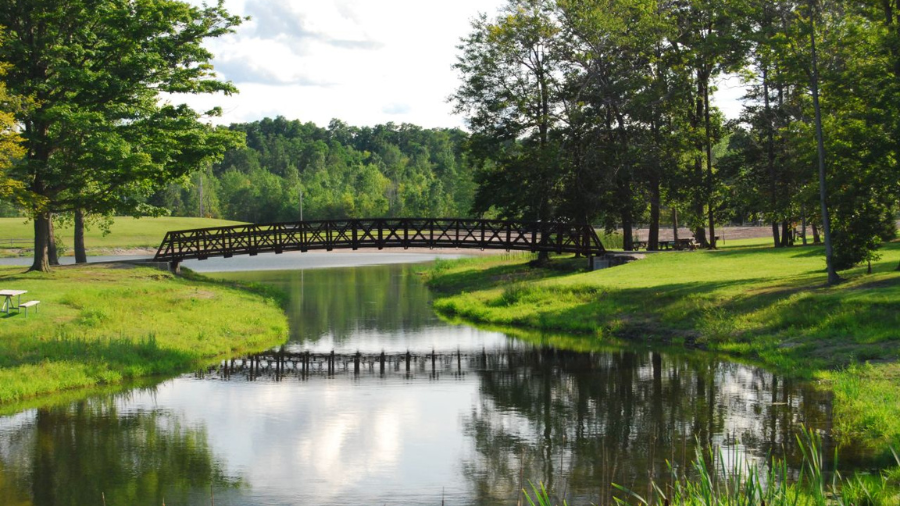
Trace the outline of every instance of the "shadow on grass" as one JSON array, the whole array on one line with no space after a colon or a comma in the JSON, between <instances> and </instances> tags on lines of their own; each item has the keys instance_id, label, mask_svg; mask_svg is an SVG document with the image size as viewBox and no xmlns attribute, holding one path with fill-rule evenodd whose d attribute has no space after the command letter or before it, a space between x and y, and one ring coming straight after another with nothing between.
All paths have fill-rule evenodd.
<instances>
[{"instance_id":1,"label":"shadow on grass","mask_svg":"<svg viewBox=\"0 0 900 506\"><path fill-rule=\"evenodd\" d=\"M429 287L444 295L456 295L463 292L489 290L510 284L511 282L538 281L556 278L574 274L579 272L567 267L573 259L553 260L556 266L551 263L551 267L534 267L527 263L494 266L483 269L467 269L459 272L449 273L444 273L438 270L434 274L441 279L429 281Z\"/></svg>"},{"instance_id":2,"label":"shadow on grass","mask_svg":"<svg viewBox=\"0 0 900 506\"><path fill-rule=\"evenodd\" d=\"M88 340L63 336L57 338L16 343L7 343L0 347L0 364L5 368L20 366L59 363L65 362L82 364L98 375L108 371L117 373L126 378L136 377L142 375L155 375L176 374L200 365L201 361L200 357L186 351L162 348L158 346L155 337L151 336L140 340L133 340L122 338L113 338L97 340Z\"/></svg>"}]
</instances>

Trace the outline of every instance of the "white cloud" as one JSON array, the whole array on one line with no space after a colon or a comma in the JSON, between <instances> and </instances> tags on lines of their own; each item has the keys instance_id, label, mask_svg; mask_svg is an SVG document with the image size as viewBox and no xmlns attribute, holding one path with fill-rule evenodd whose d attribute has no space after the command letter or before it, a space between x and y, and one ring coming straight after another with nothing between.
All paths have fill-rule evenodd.
<instances>
[{"instance_id":1,"label":"white cloud","mask_svg":"<svg viewBox=\"0 0 900 506\"><path fill-rule=\"evenodd\" d=\"M225 111L220 123L245 122L278 115L325 125L334 117L354 125L372 125L389 121L414 123L427 127L462 126L462 118L452 114L452 106L446 101L458 85L458 78L453 70L460 38L470 33L470 21L481 12L494 13L505 0L461 0L451 3L426 2L419 0L323 0L319 1L255 0L226 0L225 4L230 13L251 17L236 33L209 42L217 72L237 85L241 93L232 97L213 96L187 97L186 102L198 109L206 110L218 105Z\"/></svg>"},{"instance_id":2,"label":"white cloud","mask_svg":"<svg viewBox=\"0 0 900 506\"><path fill-rule=\"evenodd\" d=\"M452 68L458 52L456 47L471 30L470 22L480 12L495 13L506 0L458 0L454 2L434 2L417 0L226 0L225 4L230 13L252 17L233 34L209 42L208 46L215 55L214 64L220 74L237 85L241 92L233 97L211 96L191 96L184 100L199 110L222 106L224 113L217 123L245 122L280 115L325 126L333 117L360 126L389 122L417 124L426 127L446 127L463 126L463 118L453 114L447 99L458 87L458 77ZM730 117L736 117L740 110L738 99L743 92L734 81L723 82L713 101ZM199 5L203 0L189 0Z\"/></svg>"}]
</instances>

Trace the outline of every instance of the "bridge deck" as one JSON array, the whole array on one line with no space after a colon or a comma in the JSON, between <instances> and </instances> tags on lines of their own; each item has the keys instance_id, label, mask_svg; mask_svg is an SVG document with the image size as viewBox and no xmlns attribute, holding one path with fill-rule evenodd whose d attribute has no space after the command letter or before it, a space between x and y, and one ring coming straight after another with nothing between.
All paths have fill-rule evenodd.
<instances>
[{"instance_id":1,"label":"bridge deck","mask_svg":"<svg viewBox=\"0 0 900 506\"><path fill-rule=\"evenodd\" d=\"M243 225L168 232L154 257L156 261L180 262L189 259L204 259L217 256L228 257L244 254L251 255L267 252L282 253L286 251L297 251L372 248L406 248L410 247L496 249L538 252L579 253L588 256L600 256L606 252L592 227L567 223L529 222L498 220L466 219L398 218L394 219L355 219Z\"/></svg>"}]
</instances>

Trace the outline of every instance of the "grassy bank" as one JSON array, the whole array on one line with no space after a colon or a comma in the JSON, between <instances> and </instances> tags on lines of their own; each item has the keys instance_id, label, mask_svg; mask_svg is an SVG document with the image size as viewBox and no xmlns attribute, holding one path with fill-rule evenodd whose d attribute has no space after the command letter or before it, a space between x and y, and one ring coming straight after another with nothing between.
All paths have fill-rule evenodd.
<instances>
[{"instance_id":1,"label":"grassy bank","mask_svg":"<svg viewBox=\"0 0 900 506\"><path fill-rule=\"evenodd\" d=\"M180 373L226 355L263 350L282 342L287 336L286 317L273 297L205 280L197 276L188 279L176 277L164 271L121 264L58 267L50 273L26 273L22 267L0 267L0 288L29 291L21 300L41 300L37 313L0 315L0 405L64 390L116 383L133 378Z\"/></svg>"},{"instance_id":2,"label":"grassy bank","mask_svg":"<svg viewBox=\"0 0 900 506\"><path fill-rule=\"evenodd\" d=\"M235 225L240 222L213 219L176 217L143 218L117 217L110 229L110 233L104 236L102 230L96 225L85 230L85 245L89 252L96 255L112 253L117 250L138 249L157 249L167 231ZM34 239L33 223L23 218L0 218L0 256L15 256L29 254L33 245L28 243ZM69 226L57 227L56 233L63 241L67 255L73 254L73 227Z\"/></svg>"},{"instance_id":3,"label":"grassy bank","mask_svg":"<svg viewBox=\"0 0 900 506\"><path fill-rule=\"evenodd\" d=\"M547 269L530 268L527 258L508 260L482 258L437 263L429 274L429 284L436 292L435 309L442 314L478 323L587 334L596 342L622 340L695 346L751 361L782 372L827 381L836 394L835 408L838 433L882 449L900 442L900 326L900 273L894 270L900 260L900 242L887 246L880 261L873 263L873 274L867 275L864 267L842 273L847 281L832 289L825 286L823 250L815 246L781 249L744 247L712 252L677 252L648 255L647 259L607 270L585 272L586 260L558 259Z\"/></svg>"}]
</instances>

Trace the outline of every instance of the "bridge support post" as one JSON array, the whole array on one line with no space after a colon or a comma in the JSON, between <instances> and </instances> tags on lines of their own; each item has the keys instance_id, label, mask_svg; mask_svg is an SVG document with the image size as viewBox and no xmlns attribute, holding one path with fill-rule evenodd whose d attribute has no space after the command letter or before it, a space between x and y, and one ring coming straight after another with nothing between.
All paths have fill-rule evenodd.
<instances>
[{"instance_id":1,"label":"bridge support post","mask_svg":"<svg viewBox=\"0 0 900 506\"><path fill-rule=\"evenodd\" d=\"M180 261L174 260L169 262L169 269L172 273L177 275L180 274Z\"/></svg>"}]
</instances>

